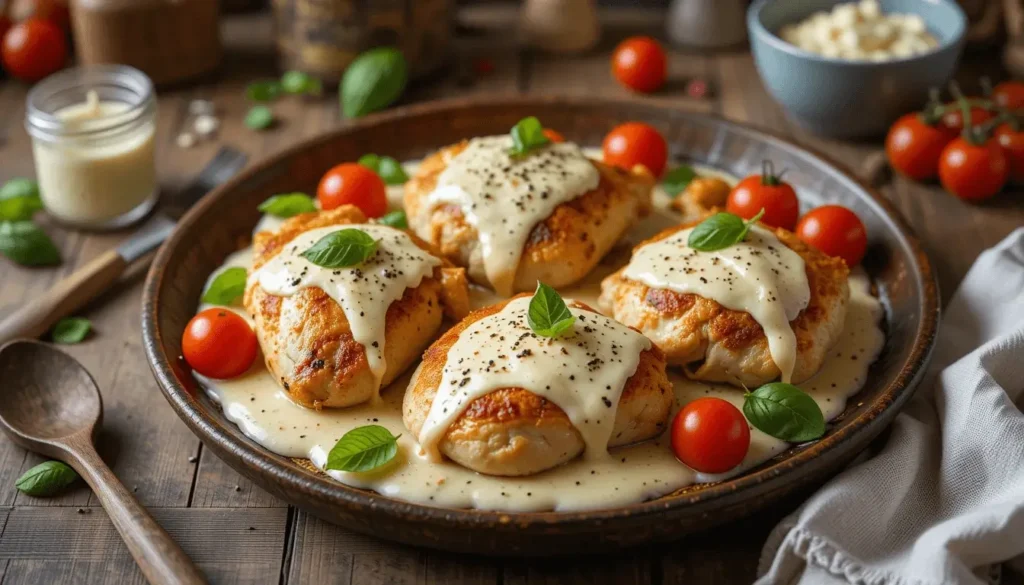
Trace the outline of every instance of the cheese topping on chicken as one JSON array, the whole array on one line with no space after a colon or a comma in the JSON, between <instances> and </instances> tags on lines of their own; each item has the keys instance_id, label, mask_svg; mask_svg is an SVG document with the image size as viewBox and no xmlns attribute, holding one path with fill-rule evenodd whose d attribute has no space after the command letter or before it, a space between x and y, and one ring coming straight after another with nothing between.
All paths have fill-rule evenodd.
<instances>
[{"instance_id":1,"label":"cheese topping on chicken","mask_svg":"<svg viewBox=\"0 0 1024 585\"><path fill-rule=\"evenodd\" d=\"M510 155L513 142L509 135L473 138L466 148L452 158L438 179L435 190L427 197L430 207L453 203L460 208L468 223L475 227L480 237L485 273L497 292L507 296L512 294L515 276L524 247L533 228L550 216L556 207L596 188L600 182L600 172L575 144L567 143L550 144L523 155Z\"/></svg>"},{"instance_id":2,"label":"cheese topping on chicken","mask_svg":"<svg viewBox=\"0 0 1024 585\"><path fill-rule=\"evenodd\" d=\"M407 289L418 287L423 279L432 275L435 267L440 266L442 261L416 245L406 232L386 226L365 224L346 226L330 226L307 231L299 235L251 276L266 293L279 296L290 296L307 287L316 287L322 290L341 307L350 325L352 338L363 346L368 364L379 384L386 370L384 351L387 312L392 303L403 297ZM363 231L377 242L377 247L371 256L358 265L345 268L327 268L316 265L300 255L330 233L349 227Z\"/></svg>"},{"instance_id":3,"label":"cheese topping on chicken","mask_svg":"<svg viewBox=\"0 0 1024 585\"><path fill-rule=\"evenodd\" d=\"M697 295L717 302L726 308L749 313L763 328L772 358L782 374L782 381L790 383L796 362L797 350L796 336L790 324L810 302L811 293L803 259L779 240L771 231L754 225L743 242L713 252L702 252L689 247L687 242L692 229L684 229L668 237L638 248L623 273L624 277L644 284L650 287Z\"/></svg>"},{"instance_id":4,"label":"cheese topping on chicken","mask_svg":"<svg viewBox=\"0 0 1024 585\"><path fill-rule=\"evenodd\" d=\"M622 391L628 380L636 371L643 351L650 349L652 343L638 332L600 314L573 307L570 299L565 301L576 318L572 331L555 338L541 337L531 330L527 318L531 297L524 296L511 301L501 311L477 321L464 330L448 353L441 381L427 417L419 434L419 441L431 459L440 460L437 444L448 428L471 402L499 388L524 388L553 403L563 410L583 438L586 458L606 456Z\"/></svg>"}]
</instances>

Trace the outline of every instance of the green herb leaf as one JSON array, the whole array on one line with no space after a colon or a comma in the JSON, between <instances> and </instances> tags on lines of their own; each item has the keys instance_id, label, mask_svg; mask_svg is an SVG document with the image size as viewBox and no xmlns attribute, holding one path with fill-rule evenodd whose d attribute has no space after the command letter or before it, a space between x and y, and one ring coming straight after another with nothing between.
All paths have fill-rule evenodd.
<instances>
[{"instance_id":1,"label":"green herb leaf","mask_svg":"<svg viewBox=\"0 0 1024 585\"><path fill-rule=\"evenodd\" d=\"M536 334L546 337L555 337L572 328L576 318L570 311L559 294L548 285L538 282L537 288L529 306L527 318L529 326Z\"/></svg>"},{"instance_id":2,"label":"green herb leaf","mask_svg":"<svg viewBox=\"0 0 1024 585\"><path fill-rule=\"evenodd\" d=\"M662 180L662 187L669 196L674 198L686 188L692 180L696 178L697 174L692 167L686 165L682 165L667 173Z\"/></svg>"},{"instance_id":3,"label":"green herb leaf","mask_svg":"<svg viewBox=\"0 0 1024 585\"><path fill-rule=\"evenodd\" d=\"M26 471L16 482L16 488L26 494L37 497L42 497L55 495L75 481L78 477L77 473L68 465L59 461L51 460L39 464Z\"/></svg>"},{"instance_id":4,"label":"green herb leaf","mask_svg":"<svg viewBox=\"0 0 1024 585\"><path fill-rule=\"evenodd\" d=\"M34 213L43 209L38 184L35 180L24 178L17 178L9 181L0 188L0 221L21 221L31 219Z\"/></svg>"},{"instance_id":5,"label":"green herb leaf","mask_svg":"<svg viewBox=\"0 0 1024 585\"><path fill-rule=\"evenodd\" d=\"M297 192L292 193L275 195L266 200L258 206L258 210L276 217L283 218L289 218L299 214L313 212L317 211L313 198L303 193Z\"/></svg>"},{"instance_id":6,"label":"green herb leaf","mask_svg":"<svg viewBox=\"0 0 1024 585\"><path fill-rule=\"evenodd\" d=\"M61 262L60 254L54 243L44 231L30 221L5 221L0 223L0 253L17 263L28 266L56 265Z\"/></svg>"},{"instance_id":7,"label":"green herb leaf","mask_svg":"<svg viewBox=\"0 0 1024 585\"><path fill-rule=\"evenodd\" d=\"M291 94L296 94L319 95L322 91L322 84L320 80L304 72L292 70L283 74L280 85L284 92Z\"/></svg>"},{"instance_id":8,"label":"green herb leaf","mask_svg":"<svg viewBox=\"0 0 1024 585\"><path fill-rule=\"evenodd\" d=\"M688 246L699 251L714 251L726 248L743 241L746 237L751 227L765 214L763 209L747 222L735 214L724 212L720 212L703 221L692 230L687 241Z\"/></svg>"},{"instance_id":9,"label":"green herb leaf","mask_svg":"<svg viewBox=\"0 0 1024 585\"><path fill-rule=\"evenodd\" d=\"M88 319L79 317L70 317L59 320L54 327L51 333L51 337L54 342L62 344L76 344L84 340L91 329L91 323Z\"/></svg>"},{"instance_id":10,"label":"green herb leaf","mask_svg":"<svg viewBox=\"0 0 1024 585\"><path fill-rule=\"evenodd\" d=\"M274 121L274 116L272 111L269 107L258 105L250 109L244 120L244 124L249 128L255 130L262 130L271 126Z\"/></svg>"},{"instance_id":11,"label":"green herb leaf","mask_svg":"<svg viewBox=\"0 0 1024 585\"><path fill-rule=\"evenodd\" d=\"M247 277L247 269L240 267L231 267L219 273L202 296L202 302L210 304L223 305L232 305L244 294Z\"/></svg>"},{"instance_id":12,"label":"green herb leaf","mask_svg":"<svg viewBox=\"0 0 1024 585\"><path fill-rule=\"evenodd\" d=\"M339 470L349 472L361 472L370 471L382 466L390 461L396 456L398 448L397 441L400 436L395 436L387 429L379 425L366 425L352 430L344 434L329 453L325 467L328 470Z\"/></svg>"},{"instance_id":13,"label":"green herb leaf","mask_svg":"<svg viewBox=\"0 0 1024 585\"><path fill-rule=\"evenodd\" d=\"M764 385L751 393L746 394L743 407L744 415L753 426L773 437L786 441L796 443L813 440L822 436L825 431L825 423L823 415L817 403L807 394L792 384L778 382Z\"/></svg>"},{"instance_id":14,"label":"green herb leaf","mask_svg":"<svg viewBox=\"0 0 1024 585\"><path fill-rule=\"evenodd\" d=\"M333 232L323 237L307 250L300 254L314 264L328 268L339 268L355 266L363 262L373 254L377 246L377 242L367 234L359 229L349 228Z\"/></svg>"},{"instance_id":15,"label":"green herb leaf","mask_svg":"<svg viewBox=\"0 0 1024 585\"><path fill-rule=\"evenodd\" d=\"M264 80L251 83L246 87L246 95L249 100L256 102L269 102L278 98L282 92L282 84L275 80Z\"/></svg>"},{"instance_id":16,"label":"green herb leaf","mask_svg":"<svg viewBox=\"0 0 1024 585\"><path fill-rule=\"evenodd\" d=\"M513 146L510 150L510 154L515 155L523 155L534 149L547 145L551 141L543 134L543 126L536 117L531 116L521 120L511 129L510 133L513 140Z\"/></svg>"},{"instance_id":17,"label":"green herb leaf","mask_svg":"<svg viewBox=\"0 0 1024 585\"><path fill-rule=\"evenodd\" d=\"M377 224L385 225L401 229L407 229L408 227L407 217L405 211L397 210L388 213L377 220Z\"/></svg>"},{"instance_id":18,"label":"green herb leaf","mask_svg":"<svg viewBox=\"0 0 1024 585\"><path fill-rule=\"evenodd\" d=\"M342 111L345 117L358 117L387 107L399 98L405 87L407 80L407 66L405 58L400 51L392 47L380 47L363 52L351 63L345 72L339 88Z\"/></svg>"},{"instance_id":19,"label":"green herb leaf","mask_svg":"<svg viewBox=\"0 0 1024 585\"><path fill-rule=\"evenodd\" d=\"M358 164L369 168L378 174L384 181L388 185L399 185L404 183L409 179L401 164L396 159L386 156L380 156L371 153L363 156L358 160Z\"/></svg>"}]
</instances>

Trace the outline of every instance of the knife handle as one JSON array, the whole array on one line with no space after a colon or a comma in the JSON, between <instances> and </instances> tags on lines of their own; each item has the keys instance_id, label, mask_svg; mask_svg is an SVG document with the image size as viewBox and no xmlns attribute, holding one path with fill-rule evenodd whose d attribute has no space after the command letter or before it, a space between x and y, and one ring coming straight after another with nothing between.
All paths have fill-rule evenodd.
<instances>
[{"instance_id":1,"label":"knife handle","mask_svg":"<svg viewBox=\"0 0 1024 585\"><path fill-rule=\"evenodd\" d=\"M61 280L39 298L33 298L0 322L0 346L16 338L38 338L49 330L56 322L80 309L116 282L127 268L128 264L116 250L109 250Z\"/></svg>"}]
</instances>

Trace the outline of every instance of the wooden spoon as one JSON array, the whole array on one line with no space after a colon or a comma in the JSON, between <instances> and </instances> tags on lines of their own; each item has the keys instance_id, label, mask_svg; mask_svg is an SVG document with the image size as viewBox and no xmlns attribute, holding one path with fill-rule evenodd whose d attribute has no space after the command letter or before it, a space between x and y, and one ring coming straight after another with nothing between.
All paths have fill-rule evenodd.
<instances>
[{"instance_id":1,"label":"wooden spoon","mask_svg":"<svg viewBox=\"0 0 1024 585\"><path fill-rule=\"evenodd\" d=\"M94 449L93 440L102 417L102 402L98 388L87 370L74 358L43 343L25 340L11 342L0 348L0 426L16 444L49 457L65 461L81 475L96 494L148 581L153 585L171 584L194 585L207 583L202 574L182 550L153 519L116 477Z\"/></svg>"}]
</instances>

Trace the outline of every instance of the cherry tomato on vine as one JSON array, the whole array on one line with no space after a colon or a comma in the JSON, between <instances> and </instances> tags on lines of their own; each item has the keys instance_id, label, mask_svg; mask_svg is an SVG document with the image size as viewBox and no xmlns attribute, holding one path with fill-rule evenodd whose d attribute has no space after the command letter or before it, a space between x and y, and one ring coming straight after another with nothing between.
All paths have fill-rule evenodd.
<instances>
[{"instance_id":1,"label":"cherry tomato on vine","mask_svg":"<svg viewBox=\"0 0 1024 585\"><path fill-rule=\"evenodd\" d=\"M67 61L68 53L64 32L56 25L49 21L37 18L30 18L12 26L3 38L0 52L5 70L13 76L28 82L35 82L61 69Z\"/></svg>"},{"instance_id":2,"label":"cherry tomato on vine","mask_svg":"<svg viewBox=\"0 0 1024 585\"><path fill-rule=\"evenodd\" d=\"M182 341L182 350L184 358L191 368L200 374L211 378L226 379L238 376L248 370L258 354L258 344L256 336L249 324L239 315L227 309L221 308L210 308L201 312L191 319L184 330Z\"/></svg>"},{"instance_id":3,"label":"cherry tomato on vine","mask_svg":"<svg viewBox=\"0 0 1024 585\"><path fill-rule=\"evenodd\" d=\"M886 154L893 168L908 177L919 181L934 178L938 174L939 159L943 149L956 135L943 126L927 123L921 114L911 113L901 117L890 128L885 141Z\"/></svg>"},{"instance_id":4,"label":"cherry tomato on vine","mask_svg":"<svg viewBox=\"0 0 1024 585\"><path fill-rule=\"evenodd\" d=\"M720 398L704 397L689 403L678 412L673 421L671 437L673 450L679 460L696 471L706 473L722 473L734 468L742 462L750 446L750 430L743 414L732 404Z\"/></svg>"},{"instance_id":5,"label":"cherry tomato on vine","mask_svg":"<svg viewBox=\"0 0 1024 585\"><path fill-rule=\"evenodd\" d=\"M997 85L993 90L991 97L996 104L1011 111L1024 109L1024 83L1017 81L1005 81Z\"/></svg>"},{"instance_id":6,"label":"cherry tomato on vine","mask_svg":"<svg viewBox=\"0 0 1024 585\"><path fill-rule=\"evenodd\" d=\"M1007 180L1009 173L1009 166L1006 155L995 138L976 140L966 136L955 139L944 149L940 159L939 176L943 187L949 192L964 200L973 201L980 201L991 197L1001 190Z\"/></svg>"},{"instance_id":7,"label":"cherry tomato on vine","mask_svg":"<svg viewBox=\"0 0 1024 585\"><path fill-rule=\"evenodd\" d=\"M544 128L543 131L544 136L548 138L551 142L556 143L560 143L565 142L564 136L560 133L552 129L548 128Z\"/></svg>"},{"instance_id":8,"label":"cherry tomato on vine","mask_svg":"<svg viewBox=\"0 0 1024 585\"><path fill-rule=\"evenodd\" d=\"M997 127L994 132L994 137L1005 154L1009 168L1009 179L1016 182L1024 182L1024 129L1014 129L1009 123L1004 123Z\"/></svg>"},{"instance_id":9,"label":"cherry tomato on vine","mask_svg":"<svg viewBox=\"0 0 1024 585\"><path fill-rule=\"evenodd\" d=\"M765 214L759 220L767 225L792 230L796 224L799 216L799 203L795 192L791 185L781 180L780 176L775 174L771 161L765 160L762 174L748 176L737 184L729 194L726 204L727 211L746 219L752 218L763 209Z\"/></svg>"},{"instance_id":10,"label":"cherry tomato on vine","mask_svg":"<svg viewBox=\"0 0 1024 585\"><path fill-rule=\"evenodd\" d=\"M631 37L620 43L616 48L612 57L612 71L614 76L620 83L628 88L638 92L647 93L657 90L664 84L666 78L667 60L666 55L660 44L650 37Z\"/></svg>"},{"instance_id":11,"label":"cherry tomato on vine","mask_svg":"<svg viewBox=\"0 0 1024 585\"><path fill-rule=\"evenodd\" d=\"M317 197L323 210L330 210L345 204L355 205L369 218L379 218L387 212L387 202L386 185L377 173L365 166L354 163L343 163L332 168L322 177L317 190Z\"/></svg>"},{"instance_id":12,"label":"cherry tomato on vine","mask_svg":"<svg viewBox=\"0 0 1024 585\"><path fill-rule=\"evenodd\" d=\"M657 130L646 124L638 122L627 122L616 127L606 136L603 142L603 158L605 163L614 166L629 170L638 164L643 165L656 177L660 177L666 165L668 152L667 144L665 140Z\"/></svg>"},{"instance_id":13,"label":"cherry tomato on vine","mask_svg":"<svg viewBox=\"0 0 1024 585\"><path fill-rule=\"evenodd\" d=\"M955 103L947 104L948 110L942 117L942 124L950 132L957 135L964 130L963 111L959 104ZM995 117L991 111L979 106L970 106L970 119L972 127L978 126Z\"/></svg>"},{"instance_id":14,"label":"cherry tomato on vine","mask_svg":"<svg viewBox=\"0 0 1024 585\"><path fill-rule=\"evenodd\" d=\"M795 229L796 235L804 242L831 256L842 258L849 267L859 264L865 254L867 246L867 234L864 226L856 214L844 207L836 205L826 205L815 209L803 216Z\"/></svg>"}]
</instances>

